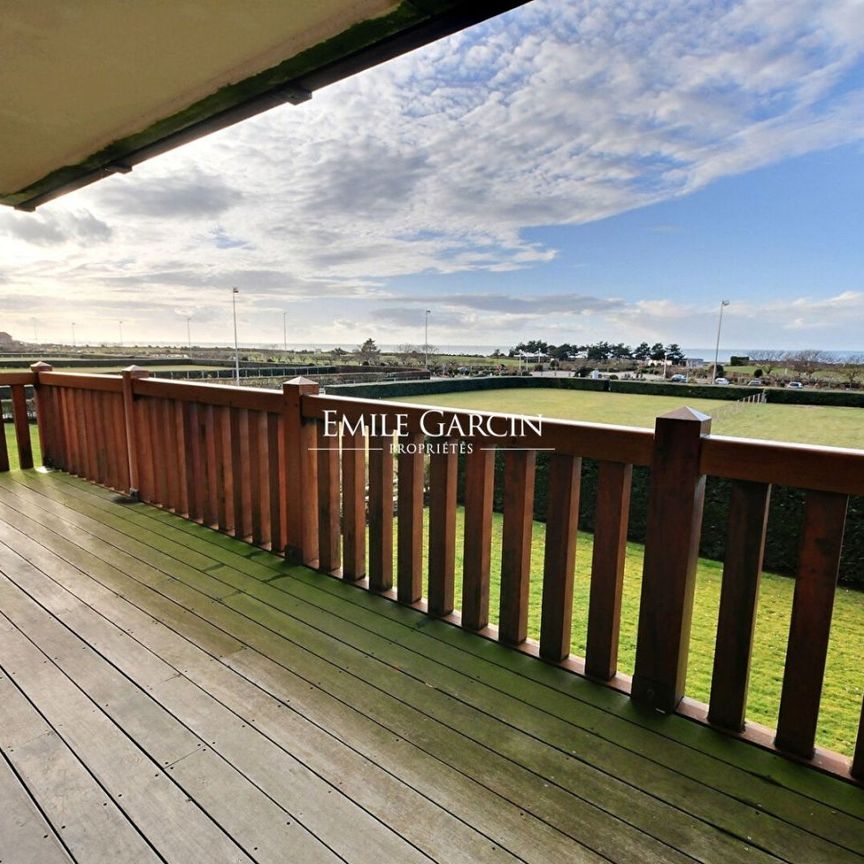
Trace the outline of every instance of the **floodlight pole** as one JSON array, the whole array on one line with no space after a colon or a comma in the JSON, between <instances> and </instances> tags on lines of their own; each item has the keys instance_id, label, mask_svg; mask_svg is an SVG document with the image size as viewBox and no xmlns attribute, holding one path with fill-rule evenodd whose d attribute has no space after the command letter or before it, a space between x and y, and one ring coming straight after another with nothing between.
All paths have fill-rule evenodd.
<instances>
[{"instance_id":1,"label":"floodlight pole","mask_svg":"<svg viewBox=\"0 0 864 864\"><path fill-rule=\"evenodd\" d=\"M191 335L191 316L186 316L187 326L187 341L188 347L190 350L192 346Z\"/></svg>"},{"instance_id":2,"label":"floodlight pole","mask_svg":"<svg viewBox=\"0 0 864 864\"><path fill-rule=\"evenodd\" d=\"M124 343L123 336L123 320L118 318L119 336L119 343L122 348Z\"/></svg>"},{"instance_id":3,"label":"floodlight pole","mask_svg":"<svg viewBox=\"0 0 864 864\"><path fill-rule=\"evenodd\" d=\"M75 333L76 322L72 321L71 323L72 331L72 347L75 348L77 347L76 338L76 331Z\"/></svg>"},{"instance_id":4,"label":"floodlight pole","mask_svg":"<svg viewBox=\"0 0 864 864\"><path fill-rule=\"evenodd\" d=\"M726 300L721 300L719 314L715 352L715 356L712 371L711 383L715 383L719 354L719 349L723 316L723 311L726 306L730 305L730 301Z\"/></svg>"},{"instance_id":5,"label":"floodlight pole","mask_svg":"<svg viewBox=\"0 0 864 864\"><path fill-rule=\"evenodd\" d=\"M287 355L287 311L284 309L282 314L283 320L283 350Z\"/></svg>"},{"instance_id":6,"label":"floodlight pole","mask_svg":"<svg viewBox=\"0 0 864 864\"><path fill-rule=\"evenodd\" d=\"M238 287L232 287L232 304L233 318L234 336L235 358L235 382L236 386L240 386L239 355L239 349L237 323L236 302L236 296L239 292Z\"/></svg>"},{"instance_id":7,"label":"floodlight pole","mask_svg":"<svg viewBox=\"0 0 864 864\"><path fill-rule=\"evenodd\" d=\"M425 311L425 339L424 343L425 353L425 367L427 371L429 368L429 342L428 337L429 315L431 314L431 310L427 309Z\"/></svg>"}]
</instances>

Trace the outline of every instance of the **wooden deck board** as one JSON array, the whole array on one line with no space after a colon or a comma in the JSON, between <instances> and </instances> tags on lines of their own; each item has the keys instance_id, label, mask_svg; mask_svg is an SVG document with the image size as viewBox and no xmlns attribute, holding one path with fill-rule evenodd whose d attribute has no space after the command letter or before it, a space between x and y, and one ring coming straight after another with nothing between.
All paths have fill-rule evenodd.
<instances>
[{"instance_id":1,"label":"wooden deck board","mask_svg":"<svg viewBox=\"0 0 864 864\"><path fill-rule=\"evenodd\" d=\"M28 629L32 650L56 657L49 664L68 680L151 759L164 755L165 742L150 729L166 723L180 748L197 741L180 761L187 773L174 778L214 827L255 860L279 860L266 853L266 839L280 836L252 800L258 793L274 808L291 803L282 782L309 796L330 783L324 801L303 811L297 828L325 848L347 860L552 861L854 862L864 860L864 805L861 790L677 718L658 718L633 711L621 695L311 571L287 568L278 558L145 505L119 505L113 493L62 475L17 472L0 478L0 569L11 581L0 598ZM253 797L234 795L236 814L219 813L220 795L235 782ZM143 835L152 830L145 813L130 818ZM78 759L98 758L76 739ZM309 826L309 811L320 808L326 818ZM71 718L84 727L90 716Z\"/></svg>"}]
</instances>

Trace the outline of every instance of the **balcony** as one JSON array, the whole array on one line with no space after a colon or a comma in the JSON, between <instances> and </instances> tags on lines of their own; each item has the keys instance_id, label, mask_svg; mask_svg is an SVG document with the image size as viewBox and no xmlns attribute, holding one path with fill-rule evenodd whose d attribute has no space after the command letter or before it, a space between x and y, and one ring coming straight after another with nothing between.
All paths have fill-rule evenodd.
<instances>
[{"instance_id":1,"label":"balcony","mask_svg":"<svg viewBox=\"0 0 864 864\"><path fill-rule=\"evenodd\" d=\"M506 451L500 606L489 614L492 451L475 448L466 463L462 592L456 596L456 455L446 448L430 457L427 506L423 456L408 447L393 457L388 434L328 436L324 418L407 413L406 443L421 444L420 408L325 396L304 380L272 392L161 381L132 368L119 377L59 374L42 364L29 375L0 376L12 389L22 469L0 473L0 617L4 812L0 848L2 861L374 861L855 862L864 858L863 736L852 760L813 746L847 496L864 493L864 454L710 437L708 420L687 411L659 419L655 432L551 422L522 444L554 449L545 539L540 640L526 638L534 458L505 437L497 442ZM749 659L766 512L773 482L809 490L777 730L746 722ZM690 608L705 475L734 480L710 705L696 704L686 696ZM652 481L634 678L617 669L619 605L631 466L650 465ZM586 657L570 655L580 458L598 459L600 469ZM41 452L51 473L28 468L24 386L35 387Z\"/></svg>"}]
</instances>

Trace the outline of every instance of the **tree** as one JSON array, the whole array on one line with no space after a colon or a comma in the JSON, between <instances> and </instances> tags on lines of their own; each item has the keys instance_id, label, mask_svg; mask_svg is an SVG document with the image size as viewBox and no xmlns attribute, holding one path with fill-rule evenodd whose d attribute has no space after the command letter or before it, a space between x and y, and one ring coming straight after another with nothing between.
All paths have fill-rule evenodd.
<instances>
[{"instance_id":1,"label":"tree","mask_svg":"<svg viewBox=\"0 0 864 864\"><path fill-rule=\"evenodd\" d=\"M630 359L633 355L631 348L623 343L618 343L610 347L611 358L621 360L626 359Z\"/></svg>"},{"instance_id":2,"label":"tree","mask_svg":"<svg viewBox=\"0 0 864 864\"><path fill-rule=\"evenodd\" d=\"M849 356L839 372L851 387L855 387L858 382L864 377L864 355Z\"/></svg>"},{"instance_id":3,"label":"tree","mask_svg":"<svg viewBox=\"0 0 864 864\"><path fill-rule=\"evenodd\" d=\"M666 347L666 358L672 363L677 365L683 363L685 359L685 355L680 347L676 342L671 344Z\"/></svg>"},{"instance_id":4,"label":"tree","mask_svg":"<svg viewBox=\"0 0 864 864\"><path fill-rule=\"evenodd\" d=\"M773 350L769 350L760 352L752 358L754 363L760 365L763 369L766 375L770 376L775 369L781 366L787 355L785 351Z\"/></svg>"},{"instance_id":5,"label":"tree","mask_svg":"<svg viewBox=\"0 0 864 864\"><path fill-rule=\"evenodd\" d=\"M643 341L639 346L633 350L632 355L634 359L643 361L649 359L651 353L651 349L648 344L649 343Z\"/></svg>"},{"instance_id":6,"label":"tree","mask_svg":"<svg viewBox=\"0 0 864 864\"><path fill-rule=\"evenodd\" d=\"M656 343L650 347L649 358L656 361L663 360L666 354L666 349L662 343Z\"/></svg>"},{"instance_id":7,"label":"tree","mask_svg":"<svg viewBox=\"0 0 864 864\"><path fill-rule=\"evenodd\" d=\"M815 373L826 361L825 353L820 350L815 350L811 349L788 354L785 359L789 366L800 376L805 376L810 380Z\"/></svg>"},{"instance_id":8,"label":"tree","mask_svg":"<svg viewBox=\"0 0 864 864\"><path fill-rule=\"evenodd\" d=\"M380 355L380 351L373 338L369 338L357 349L364 363L368 363L379 358Z\"/></svg>"}]
</instances>

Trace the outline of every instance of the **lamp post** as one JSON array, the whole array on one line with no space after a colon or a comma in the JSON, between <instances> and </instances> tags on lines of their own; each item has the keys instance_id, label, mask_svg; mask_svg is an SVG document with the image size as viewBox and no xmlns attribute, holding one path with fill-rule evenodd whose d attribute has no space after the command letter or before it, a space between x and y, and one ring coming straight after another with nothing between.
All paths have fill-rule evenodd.
<instances>
[{"instance_id":1,"label":"lamp post","mask_svg":"<svg viewBox=\"0 0 864 864\"><path fill-rule=\"evenodd\" d=\"M191 316L186 316L187 328L187 345L190 350L192 346L191 335Z\"/></svg>"},{"instance_id":2,"label":"lamp post","mask_svg":"<svg viewBox=\"0 0 864 864\"><path fill-rule=\"evenodd\" d=\"M232 287L232 302L233 320L234 336L235 358L235 380L236 386L240 386L239 355L239 349L237 323L236 302L236 295L240 293L238 287Z\"/></svg>"},{"instance_id":3,"label":"lamp post","mask_svg":"<svg viewBox=\"0 0 864 864\"><path fill-rule=\"evenodd\" d=\"M287 355L287 310L283 310L282 316L283 318L283 350Z\"/></svg>"},{"instance_id":4,"label":"lamp post","mask_svg":"<svg viewBox=\"0 0 864 864\"><path fill-rule=\"evenodd\" d=\"M119 319L118 318L119 336L119 343L122 348L124 343L123 334L123 320Z\"/></svg>"},{"instance_id":5,"label":"lamp post","mask_svg":"<svg viewBox=\"0 0 864 864\"><path fill-rule=\"evenodd\" d=\"M429 365L429 342L428 337L429 315L431 314L431 310L427 309L425 311L425 339L424 343L425 355L425 367L428 371Z\"/></svg>"},{"instance_id":6,"label":"lamp post","mask_svg":"<svg viewBox=\"0 0 864 864\"><path fill-rule=\"evenodd\" d=\"M730 301L726 300L721 300L719 314L715 352L714 364L713 364L711 381L713 384L717 376L716 375L719 353L719 348L723 316L723 311L726 306L730 305Z\"/></svg>"},{"instance_id":7,"label":"lamp post","mask_svg":"<svg viewBox=\"0 0 864 864\"><path fill-rule=\"evenodd\" d=\"M72 333L72 344L73 348L77 348L76 338L76 334L75 330L76 326L76 322L72 321L71 323Z\"/></svg>"},{"instance_id":8,"label":"lamp post","mask_svg":"<svg viewBox=\"0 0 864 864\"><path fill-rule=\"evenodd\" d=\"M37 320L34 316L31 320L33 328L34 340L34 344L38 344L38 339Z\"/></svg>"}]
</instances>

